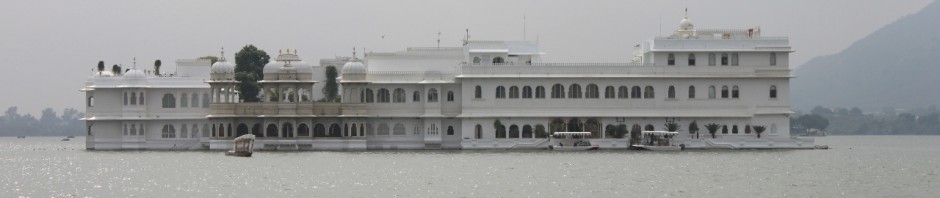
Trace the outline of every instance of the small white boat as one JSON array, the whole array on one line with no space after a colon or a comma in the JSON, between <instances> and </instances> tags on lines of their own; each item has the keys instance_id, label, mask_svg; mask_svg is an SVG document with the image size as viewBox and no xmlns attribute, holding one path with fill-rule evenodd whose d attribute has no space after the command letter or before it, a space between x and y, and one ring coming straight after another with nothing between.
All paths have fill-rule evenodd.
<instances>
[{"instance_id":1,"label":"small white boat","mask_svg":"<svg viewBox=\"0 0 940 198\"><path fill-rule=\"evenodd\" d=\"M550 138L550 143L549 148L553 150L562 151L585 150L595 150L599 149L599 145L595 145L590 142L591 132L554 132Z\"/></svg>"},{"instance_id":2,"label":"small white boat","mask_svg":"<svg viewBox=\"0 0 940 198\"><path fill-rule=\"evenodd\" d=\"M251 134L245 134L234 139L234 148L225 153L227 156L248 157L252 157L255 136Z\"/></svg>"},{"instance_id":3,"label":"small white boat","mask_svg":"<svg viewBox=\"0 0 940 198\"><path fill-rule=\"evenodd\" d=\"M631 145L632 149L642 150L663 151L679 151L684 149L684 145L677 145L671 140L678 135L678 132L660 131L641 131L641 138L638 144Z\"/></svg>"}]
</instances>

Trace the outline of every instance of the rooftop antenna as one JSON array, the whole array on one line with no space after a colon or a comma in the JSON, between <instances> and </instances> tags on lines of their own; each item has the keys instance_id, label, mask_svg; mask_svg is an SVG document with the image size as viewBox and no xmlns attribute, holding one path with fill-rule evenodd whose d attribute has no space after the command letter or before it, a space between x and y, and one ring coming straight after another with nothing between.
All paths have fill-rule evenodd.
<instances>
[{"instance_id":1,"label":"rooftop antenna","mask_svg":"<svg viewBox=\"0 0 940 198\"><path fill-rule=\"evenodd\" d=\"M659 31L658 35L660 35L661 37L662 33L662 20L660 15L659 20Z\"/></svg>"},{"instance_id":2,"label":"rooftop antenna","mask_svg":"<svg viewBox=\"0 0 940 198\"><path fill-rule=\"evenodd\" d=\"M464 42L464 45L467 45L469 41L470 38L469 29L464 30L466 31Z\"/></svg>"},{"instance_id":3,"label":"rooftop antenna","mask_svg":"<svg viewBox=\"0 0 940 198\"><path fill-rule=\"evenodd\" d=\"M437 47L439 50L440 46L440 39L441 33L440 30L437 34Z\"/></svg>"},{"instance_id":4,"label":"rooftop antenna","mask_svg":"<svg viewBox=\"0 0 940 198\"><path fill-rule=\"evenodd\" d=\"M354 46L352 49L352 59L356 59L356 51Z\"/></svg>"},{"instance_id":5,"label":"rooftop antenna","mask_svg":"<svg viewBox=\"0 0 940 198\"><path fill-rule=\"evenodd\" d=\"M134 57L133 60L133 68L137 69L136 68L136 57Z\"/></svg>"},{"instance_id":6,"label":"rooftop antenna","mask_svg":"<svg viewBox=\"0 0 940 198\"><path fill-rule=\"evenodd\" d=\"M526 17L524 14L523 19L523 41L527 40L526 39Z\"/></svg>"}]
</instances>

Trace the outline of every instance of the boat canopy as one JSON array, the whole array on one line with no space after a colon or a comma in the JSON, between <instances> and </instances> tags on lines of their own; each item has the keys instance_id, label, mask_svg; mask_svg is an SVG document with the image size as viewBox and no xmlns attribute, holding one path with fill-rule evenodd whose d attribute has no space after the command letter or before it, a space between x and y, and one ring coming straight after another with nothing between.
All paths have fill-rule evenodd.
<instances>
[{"instance_id":1,"label":"boat canopy","mask_svg":"<svg viewBox=\"0 0 940 198\"><path fill-rule=\"evenodd\" d=\"M589 132L554 132L553 135L590 135L593 133Z\"/></svg>"},{"instance_id":2,"label":"boat canopy","mask_svg":"<svg viewBox=\"0 0 940 198\"><path fill-rule=\"evenodd\" d=\"M234 142L238 142L251 141L255 140L255 135L250 134L246 134L241 136L240 136L234 139Z\"/></svg>"},{"instance_id":3,"label":"boat canopy","mask_svg":"<svg viewBox=\"0 0 940 198\"><path fill-rule=\"evenodd\" d=\"M647 134L664 135L674 135L679 133L679 132L661 131L643 131L640 133L644 135Z\"/></svg>"}]
</instances>

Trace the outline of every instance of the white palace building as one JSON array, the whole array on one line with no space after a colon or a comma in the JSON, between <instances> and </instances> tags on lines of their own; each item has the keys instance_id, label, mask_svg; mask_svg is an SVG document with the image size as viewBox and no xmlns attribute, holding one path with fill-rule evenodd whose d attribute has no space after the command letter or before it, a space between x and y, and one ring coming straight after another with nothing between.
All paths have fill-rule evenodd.
<instances>
[{"instance_id":1,"label":"white palace building","mask_svg":"<svg viewBox=\"0 0 940 198\"><path fill-rule=\"evenodd\" d=\"M790 137L789 130L791 72L787 58L792 51L787 38L762 36L759 29L696 29L686 17L673 34L648 40L637 46L630 63L544 63L537 43L528 41L482 41L466 39L461 47L408 48L403 51L365 54L362 58L349 57L321 60L318 67L306 62L293 51L282 52L263 68L261 102L242 102L237 98L234 61L226 60L225 54L214 65L205 59L177 60L174 74L158 74L134 67L125 72L97 70L89 77L82 88L86 101L87 148L97 150L128 149L231 149L234 138L244 134L257 135L256 148L267 150L465 149L540 149L549 147L548 133L569 131L592 132L592 142L604 149L626 149L642 130L664 130L667 122L681 125L676 141L688 148L813 148L814 139ZM341 102L321 102L326 66L335 66L339 72ZM721 125L713 137L704 125L713 123ZM753 126L763 126L767 130L758 135ZM696 134L689 127L693 121L699 129Z\"/></svg>"}]
</instances>

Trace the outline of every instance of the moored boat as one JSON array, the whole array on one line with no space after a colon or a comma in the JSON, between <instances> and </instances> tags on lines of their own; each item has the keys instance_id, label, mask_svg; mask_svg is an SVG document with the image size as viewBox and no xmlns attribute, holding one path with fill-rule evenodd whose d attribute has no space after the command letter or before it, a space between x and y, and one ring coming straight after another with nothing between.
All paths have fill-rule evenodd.
<instances>
[{"instance_id":1,"label":"moored boat","mask_svg":"<svg viewBox=\"0 0 940 198\"><path fill-rule=\"evenodd\" d=\"M255 136L251 134L247 134L238 137L234 139L234 148L225 153L227 156L250 157L252 156L254 144Z\"/></svg>"},{"instance_id":2,"label":"moored boat","mask_svg":"<svg viewBox=\"0 0 940 198\"><path fill-rule=\"evenodd\" d=\"M678 151L684 149L684 145L677 145L671 140L678 135L678 132L662 131L641 131L641 138L638 144L631 145L631 148L639 150L666 151Z\"/></svg>"},{"instance_id":3,"label":"moored boat","mask_svg":"<svg viewBox=\"0 0 940 198\"><path fill-rule=\"evenodd\" d=\"M554 132L550 138L550 143L549 148L553 150L563 151L576 150L595 150L599 149L599 145L592 144L589 139L592 135L591 132Z\"/></svg>"}]
</instances>

